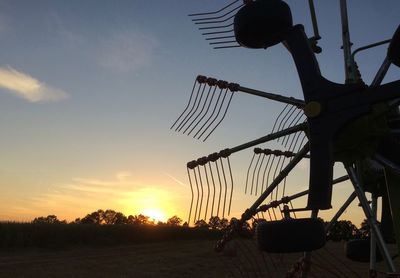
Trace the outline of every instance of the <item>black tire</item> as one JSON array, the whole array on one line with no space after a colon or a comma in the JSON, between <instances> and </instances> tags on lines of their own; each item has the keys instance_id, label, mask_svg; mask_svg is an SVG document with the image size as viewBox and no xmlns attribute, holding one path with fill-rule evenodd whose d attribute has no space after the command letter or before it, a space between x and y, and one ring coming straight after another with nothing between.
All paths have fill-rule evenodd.
<instances>
[{"instance_id":1,"label":"black tire","mask_svg":"<svg viewBox=\"0 0 400 278\"><path fill-rule=\"evenodd\" d=\"M345 253L347 258L353 261L360 262L366 262L364 263L370 262L370 239L356 239L348 241L345 245ZM379 262L383 260L382 256L377 246L376 257L376 261Z\"/></svg>"},{"instance_id":2,"label":"black tire","mask_svg":"<svg viewBox=\"0 0 400 278\"><path fill-rule=\"evenodd\" d=\"M266 0L262 1L254 1L247 4L238 11L234 19L234 31L237 42L244 47L253 48L266 48L279 43L284 40L285 34L290 30L293 25L290 7L284 2L280 0Z\"/></svg>"},{"instance_id":3,"label":"black tire","mask_svg":"<svg viewBox=\"0 0 400 278\"><path fill-rule=\"evenodd\" d=\"M261 222L257 227L257 239L260 250L271 253L287 253L308 251L312 251L320 248L324 246L326 241L326 236L323 223L317 219L305 218L303 219L290 219L277 221Z\"/></svg>"}]
</instances>

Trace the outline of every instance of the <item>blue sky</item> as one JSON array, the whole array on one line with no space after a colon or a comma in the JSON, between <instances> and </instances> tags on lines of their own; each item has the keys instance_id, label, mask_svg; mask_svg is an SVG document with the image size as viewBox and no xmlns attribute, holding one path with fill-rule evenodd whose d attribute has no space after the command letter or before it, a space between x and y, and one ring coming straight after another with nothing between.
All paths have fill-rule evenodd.
<instances>
[{"instance_id":1,"label":"blue sky","mask_svg":"<svg viewBox=\"0 0 400 278\"><path fill-rule=\"evenodd\" d=\"M2 129L0 140L0 187L2 191L0 199L0 220L29 220L36 216L51 214L71 220L99 208L112 208L128 214L136 214L150 208L159 209L169 216L177 214L185 219L190 200L190 191L187 182L185 166L187 161L267 134L281 106L268 101L244 95L235 96L226 120L210 139L204 143L170 131L169 127L185 106L195 77L201 74L239 83L244 86L301 98L300 84L291 57L281 45L265 50L234 49L212 50L186 14L214 10L228 3L224 1L155 1L14 1L0 1L0 38L2 45L0 56L0 125ZM376 41L390 38L399 24L400 3L396 1L349 0L350 27L353 49ZM339 1L315 0L322 41L318 44L324 49L318 56L323 75L336 82L344 81L340 26ZM242 195L242 180L251 156L251 151L231 158L237 178L234 212L238 214L251 203L252 197ZM371 81L385 55L387 45L358 54L357 59L366 84ZM289 1L295 22L304 24L309 35L311 30L307 1ZM392 65L384 82L398 79L400 71ZM351 189L342 185L335 200L341 201ZM354 209L346 215L357 220L361 215ZM305 185L307 170L300 172Z\"/></svg>"}]
</instances>

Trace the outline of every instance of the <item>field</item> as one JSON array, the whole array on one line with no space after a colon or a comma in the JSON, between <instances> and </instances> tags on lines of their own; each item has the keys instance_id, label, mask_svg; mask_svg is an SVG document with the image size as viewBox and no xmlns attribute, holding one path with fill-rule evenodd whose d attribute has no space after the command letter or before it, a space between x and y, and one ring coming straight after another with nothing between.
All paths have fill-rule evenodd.
<instances>
[{"instance_id":1,"label":"field","mask_svg":"<svg viewBox=\"0 0 400 278\"><path fill-rule=\"evenodd\" d=\"M24 249L11 250L0 252L0 277L190 277L228 277L222 262L218 260L213 250L214 241L208 240L180 240L167 242L136 244L127 246L109 247L73 247L62 250Z\"/></svg>"},{"instance_id":2,"label":"field","mask_svg":"<svg viewBox=\"0 0 400 278\"><path fill-rule=\"evenodd\" d=\"M215 240L174 240L165 242L134 244L123 246L99 247L68 247L61 249L17 248L0 251L0 277L233 277L285 277L281 272L270 273L262 267L258 266L261 271L255 272L254 271L261 259L254 259L258 250L252 249L252 243L248 242L235 243L238 250L247 250L246 258L241 254L233 252L223 255L217 255L213 250ZM343 259L343 243L329 243L328 247L329 251L319 251L314 256L318 265L325 264L326 270L318 269L317 264L314 266L311 277L368 277L366 263L354 263ZM272 261L278 269L287 267L292 264L292 260L296 259L300 256L278 256L273 257L267 256L262 260L268 264ZM346 266L335 259L341 257ZM342 272L332 273L336 268L340 268ZM242 267L247 262L248 267ZM380 268L384 268L381 262Z\"/></svg>"}]
</instances>

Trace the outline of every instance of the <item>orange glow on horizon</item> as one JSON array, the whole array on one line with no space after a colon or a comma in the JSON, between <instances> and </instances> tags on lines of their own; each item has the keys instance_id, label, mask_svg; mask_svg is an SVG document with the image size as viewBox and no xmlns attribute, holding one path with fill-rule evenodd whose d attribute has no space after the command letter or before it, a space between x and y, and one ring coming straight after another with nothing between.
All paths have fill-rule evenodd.
<instances>
[{"instance_id":1,"label":"orange glow on horizon","mask_svg":"<svg viewBox=\"0 0 400 278\"><path fill-rule=\"evenodd\" d=\"M144 208L141 214L142 214L149 217L149 221L151 221L155 223L161 222L165 222L167 221L167 217L164 212L163 213L160 209L154 208L146 208L145 210Z\"/></svg>"}]
</instances>

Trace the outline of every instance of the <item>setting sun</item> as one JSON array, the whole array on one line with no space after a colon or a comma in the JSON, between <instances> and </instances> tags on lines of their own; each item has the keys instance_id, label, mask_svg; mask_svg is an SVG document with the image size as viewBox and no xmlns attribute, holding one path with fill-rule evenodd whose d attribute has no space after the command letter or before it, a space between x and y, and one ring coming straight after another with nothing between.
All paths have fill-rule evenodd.
<instances>
[{"instance_id":1,"label":"setting sun","mask_svg":"<svg viewBox=\"0 0 400 278\"><path fill-rule=\"evenodd\" d=\"M161 210L154 208L149 208L143 210L142 214L149 217L149 220L155 222L153 223L161 222L165 222L167 221L167 217L166 216Z\"/></svg>"}]
</instances>

